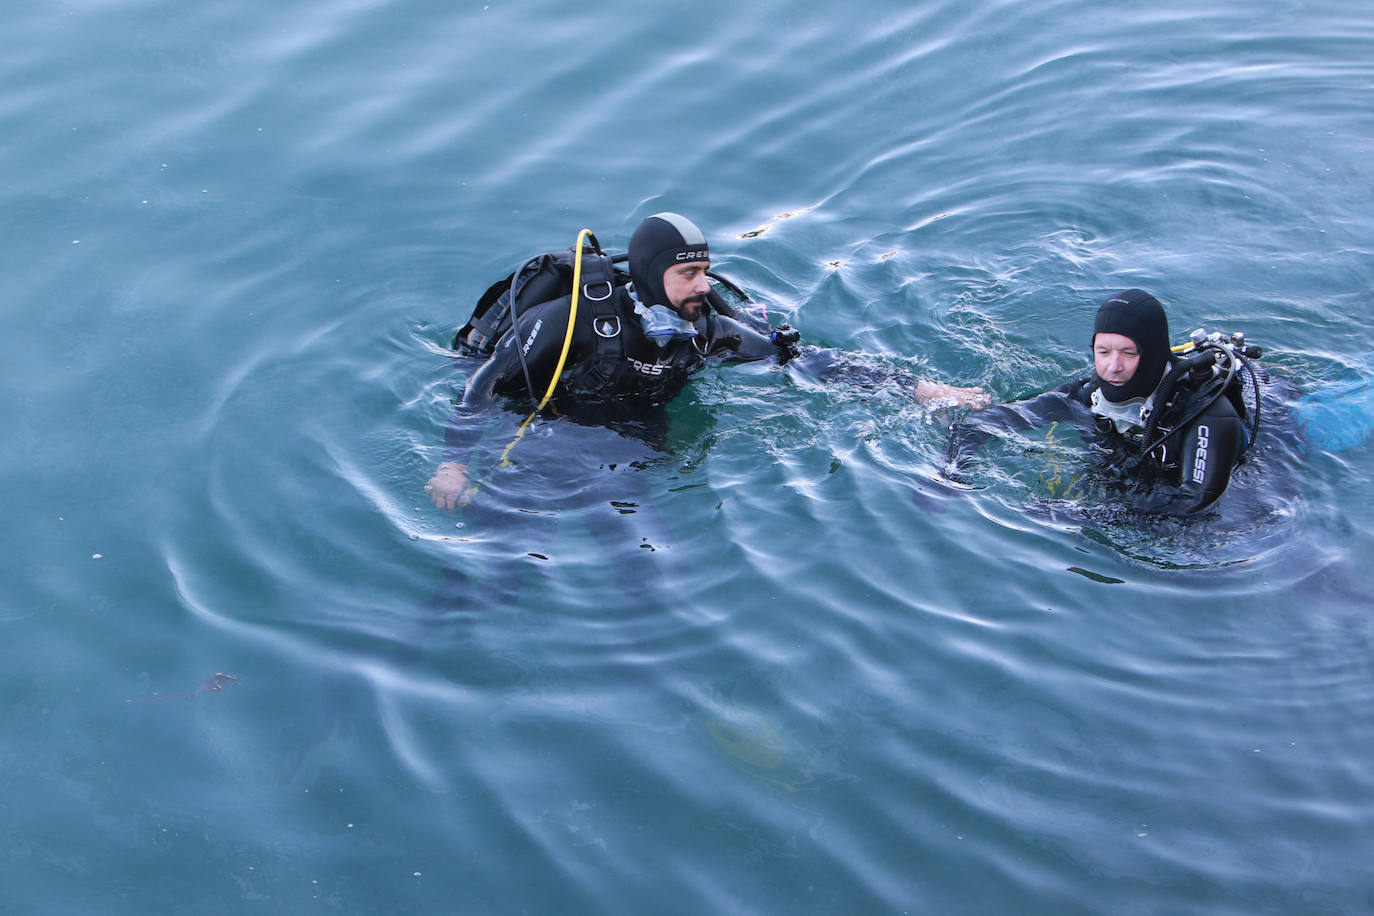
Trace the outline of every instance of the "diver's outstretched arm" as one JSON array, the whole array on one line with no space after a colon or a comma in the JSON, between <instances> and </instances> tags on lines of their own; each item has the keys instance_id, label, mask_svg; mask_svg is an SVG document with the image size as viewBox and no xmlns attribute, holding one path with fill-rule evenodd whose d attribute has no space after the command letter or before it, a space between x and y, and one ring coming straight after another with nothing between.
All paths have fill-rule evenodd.
<instances>
[{"instance_id":1,"label":"diver's outstretched arm","mask_svg":"<svg viewBox=\"0 0 1374 916\"><path fill-rule=\"evenodd\" d=\"M993 406L973 412L952 424L948 435L945 474L953 478L966 467L978 450L992 437L1025 432L1055 422L1073 422L1086 434L1093 428L1091 414L1087 409L1086 392L1091 383L1089 379L1079 379L1020 402Z\"/></svg>"},{"instance_id":2,"label":"diver's outstretched arm","mask_svg":"<svg viewBox=\"0 0 1374 916\"><path fill-rule=\"evenodd\" d=\"M467 381L461 402L451 412L445 431L444 459L423 488L436 507L450 510L468 504L473 491L468 476L466 459L484 431L479 417L502 395L528 393L532 399L538 399L555 371L563 349L571 300L565 297L536 306L519 316L519 328L503 337L490 357ZM531 383L540 391L529 392ZM517 350L517 345L525 349L523 354Z\"/></svg>"},{"instance_id":3,"label":"diver's outstretched arm","mask_svg":"<svg viewBox=\"0 0 1374 916\"><path fill-rule=\"evenodd\" d=\"M868 363L853 355L829 348L811 347L791 347L788 364L810 377L819 381L849 384L864 388L900 387L910 393L914 399L924 402L950 401L954 406L978 408L986 407L991 399L980 387L962 387L920 378L910 373Z\"/></svg>"}]
</instances>

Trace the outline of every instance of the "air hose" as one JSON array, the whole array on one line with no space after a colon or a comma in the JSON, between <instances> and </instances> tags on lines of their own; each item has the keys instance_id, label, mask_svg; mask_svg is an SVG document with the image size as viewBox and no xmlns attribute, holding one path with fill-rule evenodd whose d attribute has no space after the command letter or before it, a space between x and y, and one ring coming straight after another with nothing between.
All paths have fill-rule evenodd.
<instances>
[{"instance_id":1,"label":"air hose","mask_svg":"<svg viewBox=\"0 0 1374 916\"><path fill-rule=\"evenodd\" d=\"M535 408L520 426L515 436L502 453L500 466L511 466L507 456L524 435L527 428L549 402L553 395L569 354L574 331L581 289L582 256L584 240L590 237L599 251L599 245L590 229L584 228L579 233L575 247L573 285L566 332L562 350L543 397L538 402Z\"/></svg>"},{"instance_id":2,"label":"air hose","mask_svg":"<svg viewBox=\"0 0 1374 916\"><path fill-rule=\"evenodd\" d=\"M1143 432L1137 460L1142 460L1176 433L1185 428L1224 395L1242 368L1248 373L1254 393L1254 401L1247 412L1249 435L1246 450L1251 445L1258 430L1260 403L1258 378L1250 358L1258 358L1262 352L1259 347L1247 346L1238 334L1227 343L1218 335L1205 335L1200 331L1195 331L1191 342L1173 347L1172 352L1196 351L1194 355L1180 358L1162 381L1155 395L1155 406ZM1209 368L1225 374L1219 382L1214 378L1205 394L1200 391L1193 399L1200 402L1187 416L1162 435L1155 437L1163 410L1172 398L1180 381L1189 374L1204 371ZM1224 369L1215 368L1219 359L1225 360Z\"/></svg>"}]
</instances>

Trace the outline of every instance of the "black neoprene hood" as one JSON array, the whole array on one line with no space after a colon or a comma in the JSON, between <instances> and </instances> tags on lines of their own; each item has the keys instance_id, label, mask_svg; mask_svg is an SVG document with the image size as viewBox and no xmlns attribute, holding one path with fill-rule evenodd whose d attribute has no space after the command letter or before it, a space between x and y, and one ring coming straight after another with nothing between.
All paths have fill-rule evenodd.
<instances>
[{"instance_id":1,"label":"black neoprene hood","mask_svg":"<svg viewBox=\"0 0 1374 916\"><path fill-rule=\"evenodd\" d=\"M677 264L709 260L709 249L704 235L698 227L679 213L663 212L647 217L635 230L629 244L629 269L637 296L646 306L659 305L671 306L663 287L663 275L667 269Z\"/></svg>"},{"instance_id":2,"label":"black neoprene hood","mask_svg":"<svg viewBox=\"0 0 1374 916\"><path fill-rule=\"evenodd\" d=\"M1119 386L1110 384L1094 373L1094 377L1107 401L1117 403L1150 395L1158 385L1170 360L1169 334L1166 314L1161 304L1154 296L1140 289L1127 289L1114 294L1102 303L1098 310L1094 324L1093 341L1098 333L1112 333L1124 335L1134 341L1140 353L1140 360L1135 373L1127 382Z\"/></svg>"}]
</instances>

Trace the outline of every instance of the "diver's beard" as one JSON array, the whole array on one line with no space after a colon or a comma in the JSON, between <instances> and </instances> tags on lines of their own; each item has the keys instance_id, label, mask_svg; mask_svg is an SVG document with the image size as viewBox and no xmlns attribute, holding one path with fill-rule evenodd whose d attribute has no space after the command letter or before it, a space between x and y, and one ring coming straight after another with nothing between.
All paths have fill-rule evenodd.
<instances>
[{"instance_id":1,"label":"diver's beard","mask_svg":"<svg viewBox=\"0 0 1374 916\"><path fill-rule=\"evenodd\" d=\"M680 317L689 322L694 323L702 317L705 300L705 296L692 296L683 301L676 310Z\"/></svg>"}]
</instances>

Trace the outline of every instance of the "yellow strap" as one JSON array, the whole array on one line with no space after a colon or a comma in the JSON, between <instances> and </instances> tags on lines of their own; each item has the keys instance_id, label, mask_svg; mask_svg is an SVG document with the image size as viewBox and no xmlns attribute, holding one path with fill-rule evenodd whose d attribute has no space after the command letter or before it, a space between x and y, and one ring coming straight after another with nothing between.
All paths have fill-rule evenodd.
<instances>
[{"instance_id":1,"label":"yellow strap","mask_svg":"<svg viewBox=\"0 0 1374 916\"><path fill-rule=\"evenodd\" d=\"M580 296L582 251L585 238L591 234L590 229L584 228L579 232L575 248L573 287L566 334L562 351L545 393L535 409L522 423L515 436L502 453L500 466L504 467L512 464L508 459L508 455L525 433L526 429L552 397L564 367L571 346Z\"/></svg>"}]
</instances>

